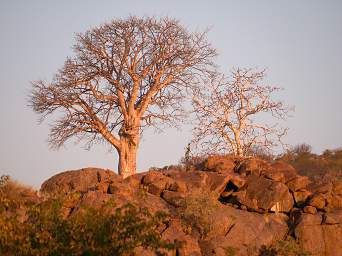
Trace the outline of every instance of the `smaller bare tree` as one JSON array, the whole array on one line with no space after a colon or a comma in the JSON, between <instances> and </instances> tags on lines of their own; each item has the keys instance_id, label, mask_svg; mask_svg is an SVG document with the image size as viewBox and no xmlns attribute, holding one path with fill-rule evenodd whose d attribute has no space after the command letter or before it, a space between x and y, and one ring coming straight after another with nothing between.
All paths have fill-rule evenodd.
<instances>
[{"instance_id":1,"label":"smaller bare tree","mask_svg":"<svg viewBox=\"0 0 342 256\"><path fill-rule=\"evenodd\" d=\"M281 101L273 100L272 97L274 93L280 90L280 88L262 84L265 74L264 70L260 71L249 69L241 69L239 68L232 71L231 77L219 74L213 75L206 84L205 88L195 90L193 98L193 105L196 115L194 133L194 141L200 149L218 153L231 153L238 156L245 156L253 152L253 148L260 148L269 151L274 147L278 145L284 145L281 140L287 133L287 128L281 128L278 124L268 125L256 119L261 113L266 113L270 114L277 119L285 120L288 116L288 112L292 110Z\"/></svg>"}]
</instances>

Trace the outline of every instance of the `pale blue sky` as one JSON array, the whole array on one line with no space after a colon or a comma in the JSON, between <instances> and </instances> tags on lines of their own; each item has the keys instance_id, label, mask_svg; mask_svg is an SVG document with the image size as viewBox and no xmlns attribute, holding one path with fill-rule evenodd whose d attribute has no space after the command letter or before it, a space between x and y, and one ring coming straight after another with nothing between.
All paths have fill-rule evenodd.
<instances>
[{"instance_id":1,"label":"pale blue sky","mask_svg":"<svg viewBox=\"0 0 342 256\"><path fill-rule=\"evenodd\" d=\"M319 152L326 148L342 147L342 85L340 76L342 72L342 1L287 0L281 1L208 1L177 1L146 0L132 1L87 1L83 0L65 1L32 0L28 1L0 0L0 84L1 88L0 101L0 174L6 173L23 182L37 187L50 176L64 170L93 166L116 169L117 163L116 152L108 153L107 147L102 145L94 147L91 151L85 151L81 146L70 143L64 148L58 151L50 151L46 142L48 134L48 122L38 126L37 117L27 106L27 95L30 88L30 81L40 79L50 80L55 71L62 65L66 57L72 55L73 35L115 18L122 18L132 15L150 15L175 17L191 29L204 29L210 26L209 39L219 52L218 62L224 71L228 71L234 66L267 68L268 81L285 89L281 96L288 104L297 106L293 117L286 123L290 130L286 142L293 144L305 142L313 146L314 151ZM145 134L139 150L138 164L139 170L145 170L149 167L177 163L184 153L184 148L190 139L189 127L185 127L181 132L173 129L157 135L152 132Z\"/></svg>"}]
</instances>

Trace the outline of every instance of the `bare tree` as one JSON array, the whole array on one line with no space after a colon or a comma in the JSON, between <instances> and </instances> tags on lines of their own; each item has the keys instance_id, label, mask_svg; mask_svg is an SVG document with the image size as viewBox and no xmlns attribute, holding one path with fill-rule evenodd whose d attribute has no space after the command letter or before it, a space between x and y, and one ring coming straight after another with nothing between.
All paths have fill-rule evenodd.
<instances>
[{"instance_id":1,"label":"bare tree","mask_svg":"<svg viewBox=\"0 0 342 256\"><path fill-rule=\"evenodd\" d=\"M193 105L196 115L196 124L194 130L194 141L200 148L220 153L232 153L238 156L244 156L249 154L256 148L268 150L280 143L283 136L287 133L287 129L283 129L277 124L270 126L256 119L261 113L269 113L274 117L278 119L285 119L291 109L280 101L272 100L273 93L281 89L280 88L265 85L261 83L265 76L265 71L259 71L251 69L238 69L233 70L230 78L219 74L212 76L207 83L205 88L200 90L196 90L193 99Z\"/></svg>"},{"instance_id":2,"label":"bare tree","mask_svg":"<svg viewBox=\"0 0 342 256\"><path fill-rule=\"evenodd\" d=\"M124 178L136 172L136 155L142 131L149 126L157 126L162 123L173 125L181 117L183 110L181 102L186 95L187 89L199 82L199 76L209 72L213 65L212 58L217 54L206 39L206 32L200 33L191 33L179 24L177 20L166 18L161 19L131 17L121 20L115 20L76 36L76 43L73 48L75 56L67 59L64 65L57 73L51 82L37 81L32 83L33 89L30 98L30 104L37 113L41 114L42 120L54 112L57 118L52 126L49 143L52 147L58 148L71 138L86 139L86 145L90 147L94 143L105 141L117 150L119 157L118 171Z\"/></svg>"}]
</instances>

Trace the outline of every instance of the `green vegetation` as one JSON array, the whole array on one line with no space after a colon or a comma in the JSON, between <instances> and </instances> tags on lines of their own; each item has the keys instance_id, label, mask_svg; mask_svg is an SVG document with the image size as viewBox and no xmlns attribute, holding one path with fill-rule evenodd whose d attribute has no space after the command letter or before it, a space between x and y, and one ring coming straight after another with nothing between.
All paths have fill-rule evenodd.
<instances>
[{"instance_id":1,"label":"green vegetation","mask_svg":"<svg viewBox=\"0 0 342 256\"><path fill-rule=\"evenodd\" d=\"M161 254L176 247L172 244L162 240L157 228L163 226L166 215L160 212L153 214L149 213L146 209L141 209L129 204L116 209L112 203L108 203L97 209L90 207L80 209L74 214L67 218L63 217L62 211L63 201L61 198L52 198L40 203L28 205L17 199L7 197L8 179L1 177L0 190L0 255L39 255L43 256L58 255L135 255L135 248L140 247L149 249Z\"/></svg>"},{"instance_id":2,"label":"green vegetation","mask_svg":"<svg viewBox=\"0 0 342 256\"><path fill-rule=\"evenodd\" d=\"M229 247L225 247L224 250L226 256L235 256L236 254L239 250L239 249L234 247L228 246Z\"/></svg>"},{"instance_id":3,"label":"green vegetation","mask_svg":"<svg viewBox=\"0 0 342 256\"><path fill-rule=\"evenodd\" d=\"M271 247L262 246L259 252L259 256L310 256L311 254L307 252L304 251L300 246L292 237L289 237L284 240L277 241L274 245L270 246Z\"/></svg>"},{"instance_id":4,"label":"green vegetation","mask_svg":"<svg viewBox=\"0 0 342 256\"><path fill-rule=\"evenodd\" d=\"M212 194L208 193L199 193L197 194L189 195L184 199L182 207L179 208L179 214L188 230L198 232L201 237L205 237L208 233L214 229L214 222L215 220L213 214L220 206L219 201Z\"/></svg>"},{"instance_id":5,"label":"green vegetation","mask_svg":"<svg viewBox=\"0 0 342 256\"><path fill-rule=\"evenodd\" d=\"M340 175L342 172L342 148L331 150L326 150L321 154L316 154L311 152L311 146L306 144L301 144L296 146L293 150L287 152L279 157L278 159L282 160L292 165L301 175L305 175L310 177L321 176L327 174L334 176Z\"/></svg>"}]
</instances>

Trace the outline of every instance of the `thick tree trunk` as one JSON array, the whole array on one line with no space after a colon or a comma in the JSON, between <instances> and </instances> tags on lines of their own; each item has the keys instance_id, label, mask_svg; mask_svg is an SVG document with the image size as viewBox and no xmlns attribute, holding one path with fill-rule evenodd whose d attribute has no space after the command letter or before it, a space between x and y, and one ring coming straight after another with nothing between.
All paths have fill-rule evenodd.
<instances>
[{"instance_id":1,"label":"thick tree trunk","mask_svg":"<svg viewBox=\"0 0 342 256\"><path fill-rule=\"evenodd\" d=\"M242 143L240 137L240 133L239 131L235 131L234 133L235 141L235 150L234 154L240 157L242 157L244 154L242 146Z\"/></svg>"},{"instance_id":2,"label":"thick tree trunk","mask_svg":"<svg viewBox=\"0 0 342 256\"><path fill-rule=\"evenodd\" d=\"M118 174L125 178L136 173L136 162L137 152L139 141L139 134L122 134L120 137L121 146L119 152Z\"/></svg>"}]
</instances>

